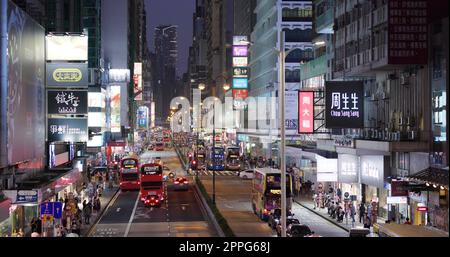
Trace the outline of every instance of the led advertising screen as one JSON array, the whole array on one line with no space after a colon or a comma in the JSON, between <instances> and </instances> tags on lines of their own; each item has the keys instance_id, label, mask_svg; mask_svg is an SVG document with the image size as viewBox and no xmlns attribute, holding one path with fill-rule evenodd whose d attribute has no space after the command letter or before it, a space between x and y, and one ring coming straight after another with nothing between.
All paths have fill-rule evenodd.
<instances>
[{"instance_id":1,"label":"led advertising screen","mask_svg":"<svg viewBox=\"0 0 450 257\"><path fill-rule=\"evenodd\" d=\"M88 61L88 36L69 35L48 35L46 38L46 49L47 57L46 55L48 61Z\"/></svg>"},{"instance_id":2,"label":"led advertising screen","mask_svg":"<svg viewBox=\"0 0 450 257\"><path fill-rule=\"evenodd\" d=\"M327 81L325 84L325 93L326 97L325 102L326 108L326 113L325 118L326 128L364 128L364 85L362 81Z\"/></svg>"},{"instance_id":3,"label":"led advertising screen","mask_svg":"<svg viewBox=\"0 0 450 257\"><path fill-rule=\"evenodd\" d=\"M111 112L111 132L114 133L120 133L121 131L121 87L119 86L111 86L111 98L110 102Z\"/></svg>"},{"instance_id":4,"label":"led advertising screen","mask_svg":"<svg viewBox=\"0 0 450 257\"><path fill-rule=\"evenodd\" d=\"M247 67L248 65L248 58L246 57L233 57L233 67Z\"/></svg>"},{"instance_id":5,"label":"led advertising screen","mask_svg":"<svg viewBox=\"0 0 450 257\"><path fill-rule=\"evenodd\" d=\"M105 100L105 94L102 92L89 92L88 95L88 107L93 108L105 108L106 103Z\"/></svg>"},{"instance_id":6,"label":"led advertising screen","mask_svg":"<svg viewBox=\"0 0 450 257\"><path fill-rule=\"evenodd\" d=\"M143 88L142 81L142 63L134 63L134 74L133 78L134 82L134 94L135 98L133 98L137 101L142 101L142 92Z\"/></svg>"},{"instance_id":7,"label":"led advertising screen","mask_svg":"<svg viewBox=\"0 0 450 257\"><path fill-rule=\"evenodd\" d=\"M48 118L48 142L87 142L88 138L88 122L87 118Z\"/></svg>"},{"instance_id":8,"label":"led advertising screen","mask_svg":"<svg viewBox=\"0 0 450 257\"><path fill-rule=\"evenodd\" d=\"M129 83L130 81L130 70L128 69L110 69L108 79L109 79L109 83Z\"/></svg>"},{"instance_id":9,"label":"led advertising screen","mask_svg":"<svg viewBox=\"0 0 450 257\"><path fill-rule=\"evenodd\" d=\"M0 134L5 135L6 142L2 142L2 146L7 148L7 157L1 165L13 165L24 162L37 160L45 157L45 93L45 29L42 27L18 7L8 0L6 23L8 47L7 52L7 70L6 85L1 85L2 88L6 87L6 95L1 97L6 101L7 109L6 117L7 130ZM0 49L3 51L7 49Z\"/></svg>"},{"instance_id":10,"label":"led advertising screen","mask_svg":"<svg viewBox=\"0 0 450 257\"><path fill-rule=\"evenodd\" d=\"M48 114L54 114L65 115L69 114L74 115L80 115L88 113L88 90L47 90L47 96Z\"/></svg>"},{"instance_id":11,"label":"led advertising screen","mask_svg":"<svg viewBox=\"0 0 450 257\"><path fill-rule=\"evenodd\" d=\"M88 67L87 63L47 63L46 75L47 79L47 87L69 87L67 86L76 87L88 87Z\"/></svg>"},{"instance_id":12,"label":"led advertising screen","mask_svg":"<svg viewBox=\"0 0 450 257\"><path fill-rule=\"evenodd\" d=\"M233 46L233 56L236 57L247 57L248 55L248 47L246 46Z\"/></svg>"},{"instance_id":13,"label":"led advertising screen","mask_svg":"<svg viewBox=\"0 0 450 257\"><path fill-rule=\"evenodd\" d=\"M234 78L233 81L233 89L248 89L248 79L244 78Z\"/></svg>"},{"instance_id":14,"label":"led advertising screen","mask_svg":"<svg viewBox=\"0 0 450 257\"><path fill-rule=\"evenodd\" d=\"M309 92L303 91L298 93L298 118L299 120L298 133L302 134L303 133L313 133L314 131L314 92Z\"/></svg>"}]
</instances>

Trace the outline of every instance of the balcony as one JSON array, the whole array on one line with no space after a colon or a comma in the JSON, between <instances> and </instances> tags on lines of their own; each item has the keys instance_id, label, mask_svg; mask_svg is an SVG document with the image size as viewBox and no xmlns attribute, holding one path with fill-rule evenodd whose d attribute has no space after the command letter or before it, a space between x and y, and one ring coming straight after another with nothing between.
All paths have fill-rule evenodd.
<instances>
[{"instance_id":1,"label":"balcony","mask_svg":"<svg viewBox=\"0 0 450 257\"><path fill-rule=\"evenodd\" d=\"M303 80L319 76L327 73L327 55L324 55L320 57L301 65L300 68L301 72L300 76L302 80Z\"/></svg>"},{"instance_id":2,"label":"balcony","mask_svg":"<svg viewBox=\"0 0 450 257\"><path fill-rule=\"evenodd\" d=\"M316 33L323 34L333 34L334 17L333 14L333 8L330 8L320 15L316 17L315 21L316 27Z\"/></svg>"}]
</instances>

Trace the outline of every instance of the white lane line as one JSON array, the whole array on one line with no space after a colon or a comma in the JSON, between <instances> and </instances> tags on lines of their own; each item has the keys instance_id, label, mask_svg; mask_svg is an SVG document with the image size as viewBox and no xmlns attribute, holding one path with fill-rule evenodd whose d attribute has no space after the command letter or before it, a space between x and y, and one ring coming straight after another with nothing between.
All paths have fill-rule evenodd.
<instances>
[{"instance_id":1,"label":"white lane line","mask_svg":"<svg viewBox=\"0 0 450 257\"><path fill-rule=\"evenodd\" d=\"M130 229L131 227L132 222L134 218L135 213L137 208L138 203L140 199L140 195L138 194L133 210L129 221L125 232L124 237L127 237Z\"/></svg>"}]
</instances>

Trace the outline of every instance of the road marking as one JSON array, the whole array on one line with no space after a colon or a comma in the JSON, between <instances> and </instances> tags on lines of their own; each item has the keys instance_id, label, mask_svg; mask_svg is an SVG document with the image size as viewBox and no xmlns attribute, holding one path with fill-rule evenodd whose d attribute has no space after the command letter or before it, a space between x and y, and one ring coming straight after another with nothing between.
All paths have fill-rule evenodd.
<instances>
[{"instance_id":1,"label":"road marking","mask_svg":"<svg viewBox=\"0 0 450 257\"><path fill-rule=\"evenodd\" d=\"M133 210L129 221L125 232L124 237L127 237L130 229L131 227L132 222L134 218L134 217L137 207L140 197L140 195L138 194Z\"/></svg>"}]
</instances>

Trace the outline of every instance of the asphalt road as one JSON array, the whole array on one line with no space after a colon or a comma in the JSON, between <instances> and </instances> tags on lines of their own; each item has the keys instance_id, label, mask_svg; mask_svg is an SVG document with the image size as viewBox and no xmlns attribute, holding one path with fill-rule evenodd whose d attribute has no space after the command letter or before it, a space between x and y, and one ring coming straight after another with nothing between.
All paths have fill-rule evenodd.
<instances>
[{"instance_id":1,"label":"asphalt road","mask_svg":"<svg viewBox=\"0 0 450 257\"><path fill-rule=\"evenodd\" d=\"M166 182L166 200L161 207L145 207L142 202L138 199L139 192L135 191L129 192L120 192L107 208L99 221L92 230L90 237L200 237L205 237L218 236L213 228L208 222L198 202L194 192L191 187L186 191L176 191L172 182ZM156 152L152 151L141 154L141 162L146 162L156 157L161 157L164 165L169 167L170 171L164 171L165 175L172 171L178 176L185 176L175 152L171 151Z\"/></svg>"}]
</instances>

